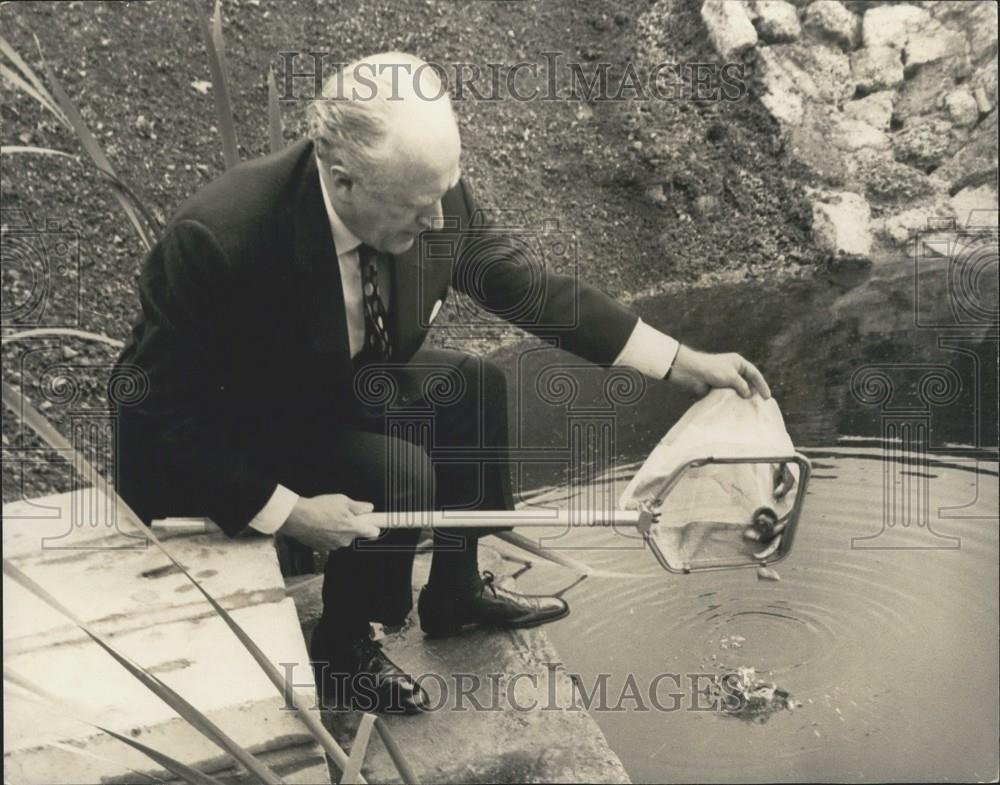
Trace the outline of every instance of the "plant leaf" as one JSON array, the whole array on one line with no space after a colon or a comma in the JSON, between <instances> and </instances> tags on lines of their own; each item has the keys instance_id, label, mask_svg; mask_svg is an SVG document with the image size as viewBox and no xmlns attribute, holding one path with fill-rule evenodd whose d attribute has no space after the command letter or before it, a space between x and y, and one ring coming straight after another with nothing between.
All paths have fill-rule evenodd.
<instances>
[{"instance_id":1,"label":"plant leaf","mask_svg":"<svg viewBox=\"0 0 1000 785\"><path fill-rule=\"evenodd\" d=\"M226 64L224 52L224 41L222 33L220 0L215 0L211 27L195 3L196 14L203 36L207 52L215 102L223 148L223 153L226 169L231 168L239 163L237 138L228 85Z\"/></svg>"},{"instance_id":2,"label":"plant leaf","mask_svg":"<svg viewBox=\"0 0 1000 785\"><path fill-rule=\"evenodd\" d=\"M305 707L306 703L262 651L222 606L216 601L163 544L151 528L144 525L136 514L116 492L111 491L109 495L121 520L126 521L164 554L202 595L233 632L286 700L290 701L300 718L341 771L346 765L348 757L319 719ZM3 402L51 448L69 455L79 474L84 477L99 476L94 466L22 396L17 393L7 382L0 380Z\"/></svg>"},{"instance_id":3,"label":"plant leaf","mask_svg":"<svg viewBox=\"0 0 1000 785\"><path fill-rule=\"evenodd\" d=\"M190 785L223 785L219 780L206 774L151 747L117 732L98 725L97 727L105 733L138 750Z\"/></svg>"},{"instance_id":4,"label":"plant leaf","mask_svg":"<svg viewBox=\"0 0 1000 785\"><path fill-rule=\"evenodd\" d=\"M49 64L44 62L45 72L55 98L67 118L85 150L97 168L117 181L119 179L100 145L90 131L77 108L62 87ZM132 224L141 241L147 250L151 249L154 240L139 218L139 212L120 190L113 190L116 198Z\"/></svg>"},{"instance_id":5,"label":"plant leaf","mask_svg":"<svg viewBox=\"0 0 1000 785\"><path fill-rule=\"evenodd\" d=\"M277 775L226 734L211 720L166 684L118 651L45 589L6 558L2 560L3 573L74 623L98 645L132 675L196 729L242 764L262 782L268 785L281 785L282 781Z\"/></svg>"},{"instance_id":6,"label":"plant leaf","mask_svg":"<svg viewBox=\"0 0 1000 785\"><path fill-rule=\"evenodd\" d=\"M42 82L37 74L6 40L4 37L0 36L0 53L7 57L31 84L30 88L18 75L17 80L21 88L56 116L65 127L70 128L70 122L57 106L55 101ZM3 74L9 78L8 73Z\"/></svg>"},{"instance_id":7,"label":"plant leaf","mask_svg":"<svg viewBox=\"0 0 1000 785\"><path fill-rule=\"evenodd\" d=\"M83 713L76 706L51 694L42 687L24 676L5 667L3 675L5 680L25 690L33 700L51 713L65 716L68 708L70 718L101 731L144 753L148 757L191 785L221 785L220 781L149 746L133 740L83 717ZM50 745L64 750L120 765L121 763L105 756L101 756L89 751L51 740ZM131 772L153 781L164 782L157 777L126 767Z\"/></svg>"},{"instance_id":8,"label":"plant leaf","mask_svg":"<svg viewBox=\"0 0 1000 785\"><path fill-rule=\"evenodd\" d=\"M374 726L380 737L402 780L405 785L417 785L418 781L412 769L394 738L391 734L385 721L380 717L376 717Z\"/></svg>"},{"instance_id":9,"label":"plant leaf","mask_svg":"<svg viewBox=\"0 0 1000 785\"><path fill-rule=\"evenodd\" d=\"M269 64L267 77L268 87L268 105L270 149L273 154L284 148L283 126L281 110L275 78L272 68Z\"/></svg>"},{"instance_id":10,"label":"plant leaf","mask_svg":"<svg viewBox=\"0 0 1000 785\"><path fill-rule=\"evenodd\" d=\"M0 63L0 75L10 85L12 89L19 89L39 103L44 108L54 115L60 123L64 124L67 128L71 128L68 120L54 102L50 102L47 97L42 95L19 75L6 66Z\"/></svg>"},{"instance_id":11,"label":"plant leaf","mask_svg":"<svg viewBox=\"0 0 1000 785\"><path fill-rule=\"evenodd\" d=\"M372 726L376 718L375 715L366 712L363 715L351 747L350 756L344 768L340 781L342 785L359 783L360 772L368 747Z\"/></svg>"},{"instance_id":12,"label":"plant leaf","mask_svg":"<svg viewBox=\"0 0 1000 785\"><path fill-rule=\"evenodd\" d=\"M74 159L78 156L51 148L45 148L34 146L0 146L0 155L5 154L30 154L56 156L60 156Z\"/></svg>"}]
</instances>

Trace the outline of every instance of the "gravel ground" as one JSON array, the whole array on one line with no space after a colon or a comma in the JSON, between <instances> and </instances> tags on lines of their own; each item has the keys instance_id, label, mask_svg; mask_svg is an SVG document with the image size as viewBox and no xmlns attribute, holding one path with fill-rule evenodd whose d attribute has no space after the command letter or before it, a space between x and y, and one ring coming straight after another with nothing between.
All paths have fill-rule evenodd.
<instances>
[{"instance_id":1,"label":"gravel ground","mask_svg":"<svg viewBox=\"0 0 1000 785\"><path fill-rule=\"evenodd\" d=\"M485 206L519 210L530 228L548 222L575 237L579 275L625 301L694 281L810 275L821 261L808 238L810 212L799 185L785 176L776 131L757 102L632 101L618 102L478 100L456 102L463 133L465 168ZM410 1L226 0L222 13L242 158L267 153L266 80L268 64L281 69L280 51L322 51L335 63L377 50L405 49L436 63L542 62L543 52L559 52L562 62L579 62L588 74L600 64L715 61L698 16L699 0L551 3ZM211 78L192 3L174 0L142 3L4 3L0 11L6 39L36 68L40 62L32 34L117 170L162 222L184 198L223 171L212 93L199 83ZM81 328L124 340L136 308L135 285L143 250L104 183L81 161L22 155L3 155L1 194L5 226L27 222L51 236L64 232L78 247L78 268L48 291L44 323ZM66 434L72 429L71 417L100 417L113 349L67 339L4 349L3 378L26 391ZM78 142L30 99L2 87L2 137L4 145L35 145L79 153ZM5 453L4 501L67 487L68 473L46 453ZM519 334L506 328L471 339L451 327L455 312L444 312L431 340L484 353ZM19 304L29 295L31 277L6 261L3 266L4 296ZM33 447L6 411L2 430L4 449ZM303 102L284 104L287 139L299 134ZM50 368L55 362L65 366L61 377Z\"/></svg>"}]
</instances>

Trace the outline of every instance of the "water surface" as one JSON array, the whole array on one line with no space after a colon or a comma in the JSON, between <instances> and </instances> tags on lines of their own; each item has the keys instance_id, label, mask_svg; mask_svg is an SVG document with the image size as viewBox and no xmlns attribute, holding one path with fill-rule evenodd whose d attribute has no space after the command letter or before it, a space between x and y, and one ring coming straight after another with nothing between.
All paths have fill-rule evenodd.
<instances>
[{"instance_id":1,"label":"water surface","mask_svg":"<svg viewBox=\"0 0 1000 785\"><path fill-rule=\"evenodd\" d=\"M573 614L548 629L567 667L589 690L606 672L608 700L592 712L635 781L929 781L993 779L997 776L998 593L995 261L992 288L978 292L980 321L959 319L969 304L954 294L948 265L938 265L919 280L910 266L885 265L865 280L807 280L778 289L754 282L664 296L635 305L644 319L705 350L736 350L755 360L770 380L793 439L813 461L814 477L792 555L778 566L781 582L758 581L752 569L678 576L662 572L652 555L627 533L583 528L547 542L600 569L625 573L629 577L587 579L569 591ZM549 483L554 490L531 503L566 504L569 494L581 494L589 505L615 500L637 464L693 400L668 385L651 385L631 402L608 402L601 375L552 350L528 347L501 351L515 393L513 434L523 459L545 445L560 456L583 421L599 422L613 409L612 423L581 465L542 459L522 464L522 488ZM793 694L802 708L779 713L763 724L747 723L706 710L691 686L699 676L748 665ZM552 363L566 365L577 386L572 401L547 394L538 374ZM573 580L564 570L534 568L520 578L528 590L550 591ZM640 688L640 698L621 696L630 681ZM658 683L659 710L647 692ZM567 474L578 482L560 488Z\"/></svg>"}]
</instances>

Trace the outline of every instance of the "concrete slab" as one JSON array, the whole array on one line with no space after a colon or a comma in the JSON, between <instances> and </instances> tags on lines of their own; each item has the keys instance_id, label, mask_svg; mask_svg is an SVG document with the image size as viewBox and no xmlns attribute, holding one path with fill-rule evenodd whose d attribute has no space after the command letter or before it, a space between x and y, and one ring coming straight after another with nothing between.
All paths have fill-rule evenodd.
<instances>
[{"instance_id":1,"label":"concrete slab","mask_svg":"<svg viewBox=\"0 0 1000 785\"><path fill-rule=\"evenodd\" d=\"M123 535L101 528L73 531L73 548L60 548L42 540L66 529L66 519L30 517L33 509L49 509L72 515L73 493L4 507L4 556L107 636L116 647L179 692L243 746L270 759L288 774L290 782L327 783L329 778L324 756L296 714L285 709L281 696L225 624L161 553L151 548L120 547ZM230 759L139 683L99 647L42 603L5 577L4 582L4 665L74 704L73 713L129 735L200 769L240 782L241 776ZM308 656L292 599L286 599L271 538L228 539L219 534L171 538L168 548L222 602L274 663L307 663ZM5 686L4 743L5 777L16 783L81 783L135 781L134 771L162 774L145 756L83 723L70 719L64 706L51 710Z\"/></svg>"},{"instance_id":2,"label":"concrete slab","mask_svg":"<svg viewBox=\"0 0 1000 785\"><path fill-rule=\"evenodd\" d=\"M629 777L592 717L580 707L560 658L541 628L516 631L472 631L455 638L434 640L423 637L414 611L402 629L386 635L382 642L391 657L423 682L434 710L415 717L388 717L386 721L420 782L455 783L566 782L627 783ZM372 782L401 782L400 777L380 740L373 734L362 773ZM361 715L355 712L325 712L323 717L345 750L350 747ZM507 581L520 564L501 558L498 552L484 543L480 547L480 568L490 570ZM319 605L315 591L297 600L309 630ZM414 572L414 592L426 582L431 557L418 555Z\"/></svg>"}]
</instances>

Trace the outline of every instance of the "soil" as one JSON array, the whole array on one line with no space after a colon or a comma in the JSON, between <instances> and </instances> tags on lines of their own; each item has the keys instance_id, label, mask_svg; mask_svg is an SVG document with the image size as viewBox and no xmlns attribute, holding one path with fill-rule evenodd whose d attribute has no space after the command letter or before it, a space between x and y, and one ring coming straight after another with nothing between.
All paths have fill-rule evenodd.
<instances>
[{"instance_id":1,"label":"soil","mask_svg":"<svg viewBox=\"0 0 1000 785\"><path fill-rule=\"evenodd\" d=\"M550 225L575 236L579 276L627 302L674 286L716 278L777 280L789 275L811 275L822 260L809 239L810 211L800 185L786 177L777 130L755 99L734 101L458 101L466 170L484 206L521 210L528 226ZM402 49L439 63L543 62L543 52L559 52L563 62L579 62L588 74L604 61L620 71L626 62L716 62L699 17L700 0L551 3L399 1L227 0L223 5L223 28L242 159L268 152L266 75L269 64L281 73L281 51L321 51L334 63L377 50ZM0 8L6 40L37 70L41 62L33 37L123 180L130 184L162 223L185 198L224 170L212 93L196 83L211 79L193 3L165 0L155 3L7 2ZM79 269L66 293L54 285L46 304L45 324L82 328L124 341L137 308L135 283L144 252L105 183L83 161L32 155L2 156L4 224L27 220L38 230L52 220L77 240ZM115 351L104 345L60 338L4 348L3 379L26 392L65 434L73 415L101 413L106 407L103 389ZM69 487L66 466L52 454L6 451L37 446L4 411L4 501ZM4 84L2 91L2 144L48 147L80 154L76 138L29 98ZM454 315L446 308L431 341L485 353L519 333L505 329L471 338L449 327ZM37 376L55 359L72 370L74 391L42 395ZM298 138L304 101L283 103L287 140ZM4 263L4 295L23 298L30 281Z\"/></svg>"}]
</instances>

